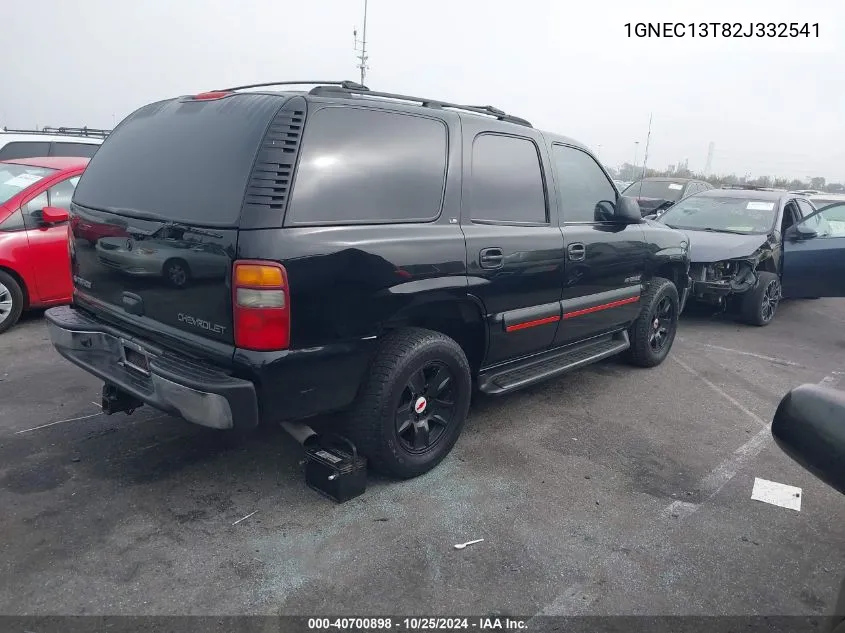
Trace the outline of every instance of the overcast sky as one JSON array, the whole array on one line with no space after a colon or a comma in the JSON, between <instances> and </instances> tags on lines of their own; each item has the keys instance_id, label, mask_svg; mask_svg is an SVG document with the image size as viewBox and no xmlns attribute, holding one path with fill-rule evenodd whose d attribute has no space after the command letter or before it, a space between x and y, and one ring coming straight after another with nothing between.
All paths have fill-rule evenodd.
<instances>
[{"instance_id":1,"label":"overcast sky","mask_svg":"<svg viewBox=\"0 0 845 633\"><path fill-rule=\"evenodd\" d=\"M704 169L709 142L715 142L713 172L798 177L820 176L845 183L845 3L840 0L707 0L703 2L588 0L369 0L367 35L370 58L366 83L372 88L466 103L491 104L528 119L536 126L573 137L591 146L609 166L633 160L636 140L642 162L650 112L654 118L647 164L658 169L687 158L693 171ZM0 64L0 125L23 127L54 125L109 127L139 106L155 100L234 84L287 79L358 79L352 28L362 26L364 0L145 0L138 2L111 0L27 0L2 11L3 60ZM818 22L820 36L807 39L627 38L624 23L649 22Z\"/></svg>"}]
</instances>

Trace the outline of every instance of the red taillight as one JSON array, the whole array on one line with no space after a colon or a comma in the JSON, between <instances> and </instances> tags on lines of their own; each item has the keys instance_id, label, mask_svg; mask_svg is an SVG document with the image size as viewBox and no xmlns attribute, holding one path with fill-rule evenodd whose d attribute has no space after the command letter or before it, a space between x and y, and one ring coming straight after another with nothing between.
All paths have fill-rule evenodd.
<instances>
[{"instance_id":1,"label":"red taillight","mask_svg":"<svg viewBox=\"0 0 845 633\"><path fill-rule=\"evenodd\" d=\"M192 97L193 100L211 100L220 99L234 93L224 91L210 91L206 92L197 94Z\"/></svg>"},{"instance_id":2,"label":"red taillight","mask_svg":"<svg viewBox=\"0 0 845 633\"><path fill-rule=\"evenodd\" d=\"M240 348L261 351L284 350L290 345L290 309L289 292L286 272L283 266L274 262L242 260L234 263L232 279L235 345Z\"/></svg>"}]
</instances>

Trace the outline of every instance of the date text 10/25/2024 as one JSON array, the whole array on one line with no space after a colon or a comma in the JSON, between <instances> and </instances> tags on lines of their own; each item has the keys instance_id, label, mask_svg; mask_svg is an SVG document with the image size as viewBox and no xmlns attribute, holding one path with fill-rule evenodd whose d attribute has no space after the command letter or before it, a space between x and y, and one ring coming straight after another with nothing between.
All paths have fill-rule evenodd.
<instances>
[{"instance_id":1,"label":"date text 10/25/2024","mask_svg":"<svg viewBox=\"0 0 845 633\"><path fill-rule=\"evenodd\" d=\"M458 617L453 618L435 617L412 617L392 618L388 617L356 618L337 617L333 618L308 618L308 630L334 630L367 631L392 630L407 631L432 630L524 630L528 628L527 620L520 618L498 617L480 617L476 618Z\"/></svg>"},{"instance_id":2,"label":"date text 10/25/2024","mask_svg":"<svg viewBox=\"0 0 845 633\"><path fill-rule=\"evenodd\" d=\"M642 38L682 38L686 37L711 38L804 38L819 37L819 23L729 22L652 22L644 23L624 23L627 37Z\"/></svg>"}]
</instances>

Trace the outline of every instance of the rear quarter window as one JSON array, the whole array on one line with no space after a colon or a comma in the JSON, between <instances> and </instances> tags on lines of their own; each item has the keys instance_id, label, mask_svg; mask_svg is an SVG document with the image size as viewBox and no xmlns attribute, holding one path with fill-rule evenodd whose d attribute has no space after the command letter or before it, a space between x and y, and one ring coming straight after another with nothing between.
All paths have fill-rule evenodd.
<instances>
[{"instance_id":1,"label":"rear quarter window","mask_svg":"<svg viewBox=\"0 0 845 633\"><path fill-rule=\"evenodd\" d=\"M440 120L401 113L354 107L326 107L309 115L303 137L303 142L286 220L287 225L394 223L431 221L440 215L446 174L448 140L446 125Z\"/></svg>"}]
</instances>

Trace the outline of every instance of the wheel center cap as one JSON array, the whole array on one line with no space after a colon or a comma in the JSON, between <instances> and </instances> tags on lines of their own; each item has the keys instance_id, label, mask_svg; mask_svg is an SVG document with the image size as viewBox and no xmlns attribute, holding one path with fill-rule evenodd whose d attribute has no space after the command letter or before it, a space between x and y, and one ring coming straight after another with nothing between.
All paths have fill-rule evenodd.
<instances>
[{"instance_id":1,"label":"wheel center cap","mask_svg":"<svg viewBox=\"0 0 845 633\"><path fill-rule=\"evenodd\" d=\"M416 399L414 406L414 409L417 414L422 414L425 410L427 406L427 401L425 397L421 396Z\"/></svg>"},{"instance_id":2,"label":"wheel center cap","mask_svg":"<svg viewBox=\"0 0 845 633\"><path fill-rule=\"evenodd\" d=\"M655 318L653 322L653 328L656 329L659 327L659 319L657 318Z\"/></svg>"}]
</instances>

